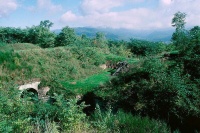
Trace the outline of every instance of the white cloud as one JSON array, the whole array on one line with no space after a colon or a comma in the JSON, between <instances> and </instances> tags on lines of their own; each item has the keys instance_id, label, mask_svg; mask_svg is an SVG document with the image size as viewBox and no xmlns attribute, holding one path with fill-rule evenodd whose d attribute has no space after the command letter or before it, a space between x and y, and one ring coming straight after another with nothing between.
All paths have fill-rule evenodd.
<instances>
[{"instance_id":1,"label":"white cloud","mask_svg":"<svg viewBox=\"0 0 200 133\"><path fill-rule=\"evenodd\" d=\"M0 0L0 18L5 16L12 12L13 11L17 9L18 5L16 1L14 0L5 0L7 1L3 0Z\"/></svg>"},{"instance_id":2,"label":"white cloud","mask_svg":"<svg viewBox=\"0 0 200 133\"><path fill-rule=\"evenodd\" d=\"M168 5L172 4L173 0L161 0L161 3L164 5Z\"/></svg>"},{"instance_id":3,"label":"white cloud","mask_svg":"<svg viewBox=\"0 0 200 133\"><path fill-rule=\"evenodd\" d=\"M100 13L104 13L108 12L113 8L122 6L128 2L133 3L144 1L145 0L83 0L80 6L80 9L83 15L86 15Z\"/></svg>"},{"instance_id":4,"label":"white cloud","mask_svg":"<svg viewBox=\"0 0 200 133\"><path fill-rule=\"evenodd\" d=\"M140 8L136 9L132 9L127 11L119 12L111 12L99 13L94 15L92 14L84 16L80 16L73 14L70 10L61 17L61 22L63 22L65 24L70 24L73 26L77 26L81 24L83 26L102 27L121 28L139 29L154 28L160 28L165 25L156 19L158 18L157 17L156 12L154 12L148 9L143 8Z\"/></svg>"},{"instance_id":5,"label":"white cloud","mask_svg":"<svg viewBox=\"0 0 200 133\"><path fill-rule=\"evenodd\" d=\"M71 12L73 11L68 11L61 16L61 20L67 22L73 22L77 20L78 18L76 15Z\"/></svg>"},{"instance_id":6,"label":"white cloud","mask_svg":"<svg viewBox=\"0 0 200 133\"><path fill-rule=\"evenodd\" d=\"M154 8L148 7L136 7L131 9L129 8L123 8L126 10L118 11L112 11L112 8L125 6L129 2L141 2L141 4L149 0L92 0L84 0L81 4L81 11L84 13L81 15L76 14L71 11L69 11L62 15L60 20L64 25L75 26L81 26L104 27L121 28L138 29L142 29L163 28L167 28L171 27L171 20L174 14L178 11L184 12L188 14L186 20L188 26L200 25L200 15L199 17L200 8L197 7L200 5L200 1L198 0L158 0L158 6Z\"/></svg>"},{"instance_id":7,"label":"white cloud","mask_svg":"<svg viewBox=\"0 0 200 133\"><path fill-rule=\"evenodd\" d=\"M49 11L51 13L53 13L58 12L63 10L61 5L59 5L53 4L51 0L37 0L37 5L39 9L43 9Z\"/></svg>"},{"instance_id":8,"label":"white cloud","mask_svg":"<svg viewBox=\"0 0 200 133\"><path fill-rule=\"evenodd\" d=\"M83 2L81 4L80 8L82 12L82 13L87 15L90 14L103 13L108 12L111 8L116 7L117 7L123 4L122 0L83 0Z\"/></svg>"}]
</instances>

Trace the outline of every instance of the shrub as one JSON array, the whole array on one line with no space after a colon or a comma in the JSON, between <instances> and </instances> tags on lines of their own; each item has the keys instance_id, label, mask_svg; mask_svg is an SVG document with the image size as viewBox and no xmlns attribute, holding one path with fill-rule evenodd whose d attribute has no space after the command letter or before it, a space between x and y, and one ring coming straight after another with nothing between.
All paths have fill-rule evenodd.
<instances>
[{"instance_id":1,"label":"shrub","mask_svg":"<svg viewBox=\"0 0 200 133\"><path fill-rule=\"evenodd\" d=\"M25 42L26 40L27 35L27 31L28 30L24 29L9 27L0 27L0 33L1 37L0 38L0 42L8 43L12 43Z\"/></svg>"},{"instance_id":2,"label":"shrub","mask_svg":"<svg viewBox=\"0 0 200 133\"><path fill-rule=\"evenodd\" d=\"M152 42L141 40L131 39L131 40L128 44L128 48L131 49L131 52L136 55L140 56L153 55L157 54L165 50L164 44L165 46L165 44L158 42Z\"/></svg>"},{"instance_id":3,"label":"shrub","mask_svg":"<svg viewBox=\"0 0 200 133\"><path fill-rule=\"evenodd\" d=\"M75 104L77 103L77 100L73 99L68 99L70 100L65 99L62 95L57 95L55 94L53 98L54 98L54 102L51 104L47 103L43 103L42 101L35 104L34 110L32 116L32 122L38 125L38 121L41 128L43 131L46 130L48 124L53 124L55 122L60 123L56 125L59 127L59 130L67 132L81 132L82 130L86 130L88 127L87 123L85 123L86 119L86 115L82 112L83 107L85 107L83 104L79 105ZM49 120L50 122L50 123L48 122Z\"/></svg>"},{"instance_id":4,"label":"shrub","mask_svg":"<svg viewBox=\"0 0 200 133\"><path fill-rule=\"evenodd\" d=\"M43 48L54 47L55 35L55 34L51 32L48 28L39 26L34 26L28 29L28 38L27 42L35 44L37 44Z\"/></svg>"},{"instance_id":5,"label":"shrub","mask_svg":"<svg viewBox=\"0 0 200 133\"><path fill-rule=\"evenodd\" d=\"M70 28L67 26L66 27L65 26L59 34L60 35L57 35L55 44L57 45L55 46L66 46L70 44L73 44L76 40L76 36L74 30L75 29Z\"/></svg>"},{"instance_id":6,"label":"shrub","mask_svg":"<svg viewBox=\"0 0 200 133\"><path fill-rule=\"evenodd\" d=\"M162 122L154 120L151 120L147 117L141 118L143 117L138 116L134 116L130 113L126 113L120 110L115 114L113 114L111 108L110 108L105 112L103 113L100 109L98 105L95 113L93 117L94 121L93 123L94 127L96 127L98 131L103 132L112 132L129 133L127 132L144 133L146 132L151 133L157 133L161 132L164 133L168 133L169 131L169 130L166 124Z\"/></svg>"},{"instance_id":7,"label":"shrub","mask_svg":"<svg viewBox=\"0 0 200 133\"><path fill-rule=\"evenodd\" d=\"M25 133L30 131L31 129L32 131L32 127L30 123L30 117L29 117L34 106L24 99L20 99L20 97L18 94L19 92L13 89L9 89L6 91L1 91L0 96L0 119L1 117L0 124L0 132L6 133L17 132L15 133L25 132Z\"/></svg>"},{"instance_id":8,"label":"shrub","mask_svg":"<svg viewBox=\"0 0 200 133\"><path fill-rule=\"evenodd\" d=\"M155 118L164 120L168 122L172 122L176 120L175 127L185 124L181 121L187 121L187 118L194 117L198 119L199 114L200 116L199 99L200 95L198 87L198 84L191 81L189 76L184 74L182 69L178 66L172 66L166 62L162 62L157 59L146 59L139 67L135 67L127 74L122 75L112 80L111 83L104 87L100 88L96 92L97 95L102 97L106 100L110 101L115 107L122 108L129 111L146 116L146 115Z\"/></svg>"}]
</instances>

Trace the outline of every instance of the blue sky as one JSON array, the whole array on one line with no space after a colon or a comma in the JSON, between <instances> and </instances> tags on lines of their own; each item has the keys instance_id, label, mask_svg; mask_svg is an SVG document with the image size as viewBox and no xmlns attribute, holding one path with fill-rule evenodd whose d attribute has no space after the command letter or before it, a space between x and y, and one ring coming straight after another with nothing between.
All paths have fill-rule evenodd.
<instances>
[{"instance_id":1,"label":"blue sky","mask_svg":"<svg viewBox=\"0 0 200 133\"><path fill-rule=\"evenodd\" d=\"M162 29L171 28L171 21L173 14L179 11L187 13L187 26L191 26L200 25L200 8L197 6L200 5L200 0L0 0L0 26L4 26L19 27L23 28L27 26L27 27L31 27L33 25L37 25L43 20L49 20L54 23L53 29L59 29L65 26L76 27L99 27L120 28L135 29L139 30L150 29Z\"/></svg>"}]
</instances>

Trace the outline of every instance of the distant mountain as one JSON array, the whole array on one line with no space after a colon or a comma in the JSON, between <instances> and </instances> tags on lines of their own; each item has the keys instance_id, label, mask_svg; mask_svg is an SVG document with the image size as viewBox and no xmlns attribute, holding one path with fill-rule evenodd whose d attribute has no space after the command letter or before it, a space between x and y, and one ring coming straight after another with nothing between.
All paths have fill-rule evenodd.
<instances>
[{"instance_id":1,"label":"distant mountain","mask_svg":"<svg viewBox=\"0 0 200 133\"><path fill-rule=\"evenodd\" d=\"M99 28L81 27L76 27L78 28L74 28L76 34L79 35L85 34L87 36L91 38L95 36L97 32L101 32L104 33L107 39L116 40L130 40L131 38L138 39L153 41L159 41L166 42L170 42L172 34L175 31L171 29L163 30L135 30L121 29L103 28ZM62 30L54 30L55 33L58 33Z\"/></svg>"}]
</instances>

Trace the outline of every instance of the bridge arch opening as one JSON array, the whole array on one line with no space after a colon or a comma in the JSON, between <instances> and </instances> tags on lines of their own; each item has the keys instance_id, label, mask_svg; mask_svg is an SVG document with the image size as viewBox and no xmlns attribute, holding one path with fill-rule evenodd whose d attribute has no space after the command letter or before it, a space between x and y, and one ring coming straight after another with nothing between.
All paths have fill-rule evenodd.
<instances>
[{"instance_id":1,"label":"bridge arch opening","mask_svg":"<svg viewBox=\"0 0 200 133\"><path fill-rule=\"evenodd\" d=\"M36 90L33 88L29 88L27 89L26 89L22 92L20 97L22 98L26 98L30 97L30 100L33 101L37 101L38 99L38 94L37 90Z\"/></svg>"}]
</instances>

